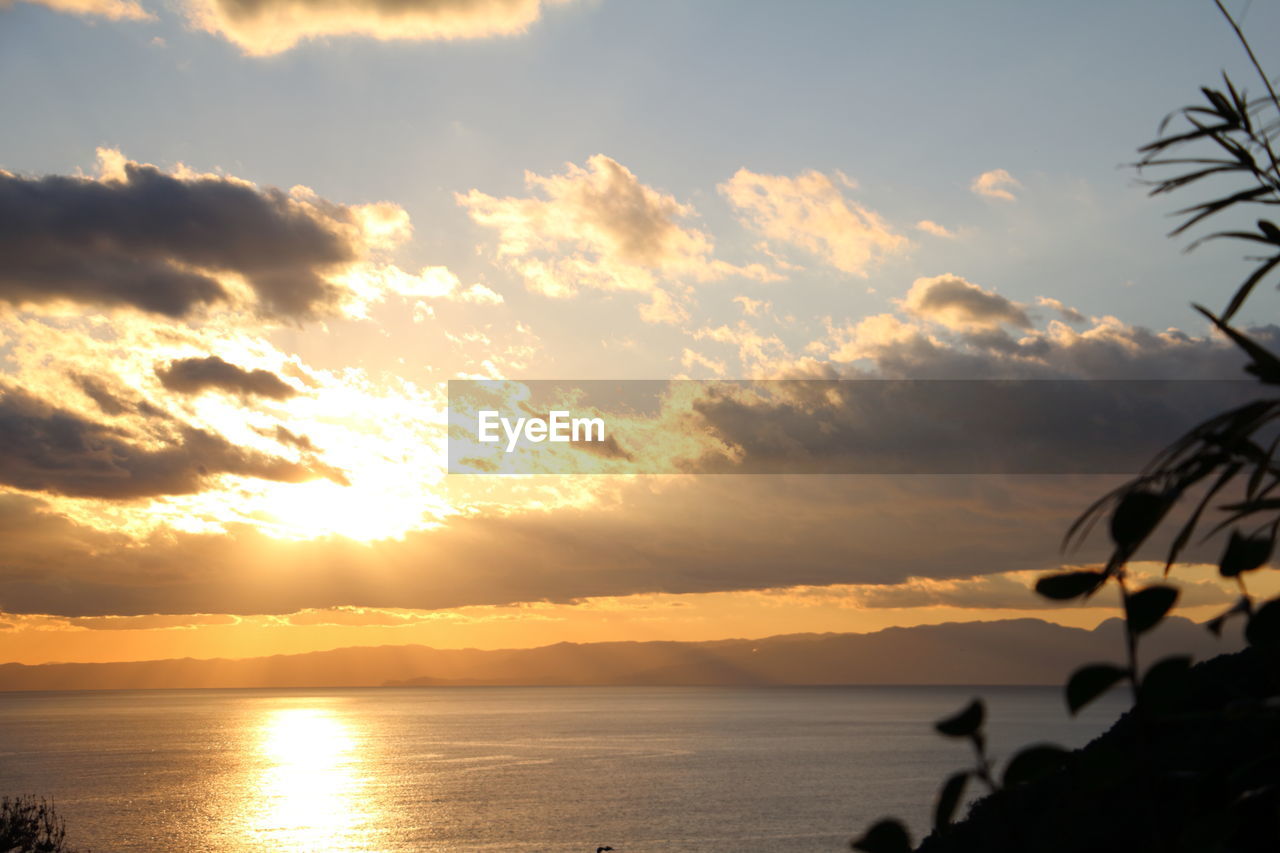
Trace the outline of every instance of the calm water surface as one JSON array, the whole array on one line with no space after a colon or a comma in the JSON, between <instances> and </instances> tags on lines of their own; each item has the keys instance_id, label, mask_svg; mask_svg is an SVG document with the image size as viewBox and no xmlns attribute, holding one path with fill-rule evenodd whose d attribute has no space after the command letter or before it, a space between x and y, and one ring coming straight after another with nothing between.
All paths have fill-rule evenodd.
<instances>
[{"instance_id":1,"label":"calm water surface","mask_svg":"<svg viewBox=\"0 0 1280 853\"><path fill-rule=\"evenodd\" d=\"M1080 720L1068 720L1057 688L460 688L303 690L210 690L0 694L0 792L51 796L68 822L70 840L98 851L236 851L593 851L602 844L620 851L847 851L847 839L881 814L897 813L919 829L927 825L932 799L945 774L969 760L965 745L934 736L930 724L979 693L988 699L993 747L999 753L1038 739L1079 746L1107 727L1120 710L1121 696L1105 700Z\"/></svg>"}]
</instances>

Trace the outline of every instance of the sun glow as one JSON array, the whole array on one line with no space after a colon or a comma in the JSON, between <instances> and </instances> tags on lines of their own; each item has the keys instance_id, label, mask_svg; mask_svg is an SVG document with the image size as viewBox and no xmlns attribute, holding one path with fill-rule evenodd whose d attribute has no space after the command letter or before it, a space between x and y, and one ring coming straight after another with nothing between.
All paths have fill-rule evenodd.
<instances>
[{"instance_id":1,"label":"sun glow","mask_svg":"<svg viewBox=\"0 0 1280 853\"><path fill-rule=\"evenodd\" d=\"M355 844L367 819L361 756L355 732L339 713L331 709L314 707L287 707L270 710L260 725L258 749L259 762L255 801L257 809L248 828L273 850L290 851L333 849L364 849Z\"/></svg>"},{"instance_id":2,"label":"sun glow","mask_svg":"<svg viewBox=\"0 0 1280 853\"><path fill-rule=\"evenodd\" d=\"M281 484L268 490L263 511L264 531L277 538L308 539L337 535L360 541L371 541L400 537L410 530L431 526L427 518L434 506L427 495L409 493L399 489L339 485L328 481L319 480L300 484Z\"/></svg>"}]
</instances>

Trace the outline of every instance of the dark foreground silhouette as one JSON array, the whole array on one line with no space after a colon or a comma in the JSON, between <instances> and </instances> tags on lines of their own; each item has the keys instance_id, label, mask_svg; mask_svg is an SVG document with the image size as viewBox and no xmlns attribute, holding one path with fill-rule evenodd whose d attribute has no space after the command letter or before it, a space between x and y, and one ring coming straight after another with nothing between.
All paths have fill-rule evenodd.
<instances>
[{"instance_id":1,"label":"dark foreground silhouette","mask_svg":"<svg viewBox=\"0 0 1280 853\"><path fill-rule=\"evenodd\" d=\"M1227 230L1204 235L1195 244L1224 238L1246 244L1255 267L1220 313L1195 308L1250 358L1246 371L1259 379L1258 399L1210 418L1155 456L1139 476L1100 498L1070 527L1065 545L1079 545L1095 528L1107 527L1113 547L1105 564L1042 577L1035 586L1040 596L1057 601L1088 600L1104 588L1120 592L1125 633L1122 655L1077 668L1066 684L1067 706L1073 715L1116 684L1128 685L1134 707L1104 736L1075 753L1047 744L1032 745L1009 760L999 778L987 750L981 699L935 725L939 734L971 743L976 764L946 778L935 801L934 834L918 849L924 853L943 851L1216 851L1220 853L1280 852L1280 596L1259 602L1247 579L1280 567L1274 557L1280 538L1280 395L1280 353L1261 343L1256 333L1231 323L1257 285L1280 272L1280 224L1260 217L1249 230L1237 217ZM1280 204L1280 93L1222 0L1213 0L1245 52L1265 94L1252 98L1224 72L1221 88L1202 87L1203 100L1165 118L1156 140L1142 147L1137 167L1156 196L1206 182L1213 195L1180 211L1179 235L1222 213L1271 216ZM1143 670L1138 663L1153 660L1142 639L1165 619L1179 599L1178 586L1136 578L1128 566L1159 543L1167 575L1186 558L1185 547L1211 539L1223 543L1218 574L1238 587L1239 601L1205 626L1218 635L1227 621L1244 622L1248 650L1191 668L1188 655L1166 656ZM910 853L913 844L903 822L886 817L851 844L865 853ZM971 782L991 792L959 825L951 821ZM1156 531L1177 531L1166 546ZM1236 181L1234 190L1220 196L1227 178Z\"/></svg>"},{"instance_id":2,"label":"dark foreground silhouette","mask_svg":"<svg viewBox=\"0 0 1280 853\"><path fill-rule=\"evenodd\" d=\"M1280 705L1267 699L1280 693L1280 666L1274 653L1254 648L1201 663L1190 670L1179 695L1161 696L1161 714L1140 724L1132 710L1086 747L1070 753L1060 766L1029 782L1005 787L974 804L967 818L923 840L918 853L1061 851L1100 853L1117 851L1219 851L1235 853L1274 853L1280 849Z\"/></svg>"},{"instance_id":3,"label":"dark foreground silhouette","mask_svg":"<svg viewBox=\"0 0 1280 853\"><path fill-rule=\"evenodd\" d=\"M29 797L5 797L0 800L0 851L7 853L79 853L76 849L67 846L65 840L66 830L63 822L52 804L42 798Z\"/></svg>"}]
</instances>

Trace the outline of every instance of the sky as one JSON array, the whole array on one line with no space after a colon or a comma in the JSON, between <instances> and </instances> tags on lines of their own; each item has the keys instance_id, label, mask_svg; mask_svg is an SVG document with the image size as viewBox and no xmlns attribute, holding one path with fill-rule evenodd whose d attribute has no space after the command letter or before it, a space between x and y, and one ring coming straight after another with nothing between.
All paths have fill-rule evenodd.
<instances>
[{"instance_id":1,"label":"sky","mask_svg":"<svg viewBox=\"0 0 1280 853\"><path fill-rule=\"evenodd\" d=\"M1221 307L1250 267L1234 248L1167 238L1179 199L1148 197L1130 163L1167 113L1194 100L1223 70L1259 89L1232 34L1210 2L819 2L539 0L0 0L0 402L0 660L28 663L260 655L392 642L492 648L612 639L707 639L1033 616L1089 627L1112 613L1109 604L1048 608L1027 589L1043 571L1099 560L1104 541L1064 555L1059 540L1073 517L1118 480L1100 476L608 476L460 477L446 473L447 379L1237 379L1241 361L1189 306ZM1201 552L1182 570L1184 614L1207 618L1231 601ZM1263 58L1280 56L1280 8L1258 1L1230 4ZM724 435L658 418L651 447L674 454ZM1277 295L1265 290L1238 319L1269 336Z\"/></svg>"}]
</instances>

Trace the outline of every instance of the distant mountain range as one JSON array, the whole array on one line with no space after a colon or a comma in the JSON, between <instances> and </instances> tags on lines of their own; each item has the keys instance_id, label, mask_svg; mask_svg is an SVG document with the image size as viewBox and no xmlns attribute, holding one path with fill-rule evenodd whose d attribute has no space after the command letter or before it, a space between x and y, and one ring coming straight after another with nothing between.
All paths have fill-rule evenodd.
<instances>
[{"instance_id":1,"label":"distant mountain range","mask_svg":"<svg viewBox=\"0 0 1280 853\"><path fill-rule=\"evenodd\" d=\"M865 634L803 634L703 642L643 642L565 643L519 650L443 650L420 645L356 647L300 654L242 659L174 659L119 663L0 664L0 691L106 689L503 685L766 685L856 684L1061 684L1074 668L1089 662L1119 661L1122 653L1120 620L1110 619L1091 631L1065 627L1034 618L893 628ZM1168 653L1191 653L1199 660L1239 648L1238 642L1217 639L1189 620L1172 618L1143 641L1142 656L1147 664Z\"/></svg>"}]
</instances>

